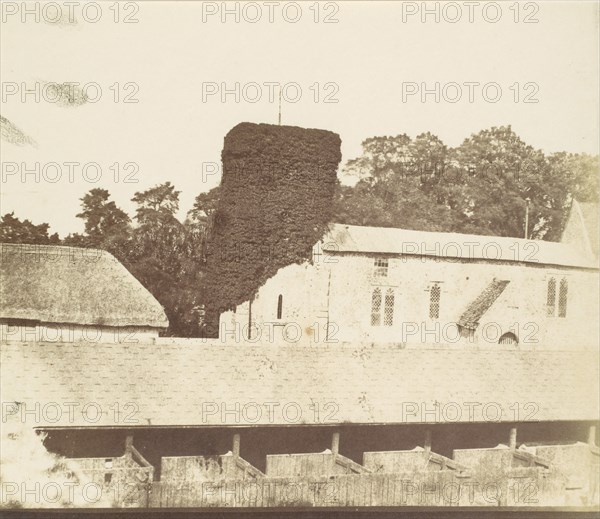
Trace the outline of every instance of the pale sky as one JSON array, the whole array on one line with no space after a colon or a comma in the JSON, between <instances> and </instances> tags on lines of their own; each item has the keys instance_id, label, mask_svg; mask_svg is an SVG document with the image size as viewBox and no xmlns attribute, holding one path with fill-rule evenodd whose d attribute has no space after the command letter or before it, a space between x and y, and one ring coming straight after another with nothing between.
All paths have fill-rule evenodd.
<instances>
[{"instance_id":1,"label":"pale sky","mask_svg":"<svg viewBox=\"0 0 600 519\"><path fill-rule=\"evenodd\" d=\"M547 152L562 151L598 154L599 129L598 34L598 4L591 2L524 2L516 13L513 2L499 2L500 10L481 1L470 14L468 2L426 4L433 13L422 19L422 2L321 2L316 23L314 2L268 4L228 2L229 10L240 9L237 23L232 13L222 20L222 2L124 2L116 24L113 2L99 2L100 12L77 2L73 9L78 22L71 25L65 4L62 23L51 23L56 14L49 7L22 18L22 2L4 2L1 39L2 115L36 142L36 146L1 142L2 161L1 212L51 225L51 233L82 232L84 223L74 215L80 210L79 199L94 186L108 189L119 206L133 216L133 193L170 180L181 192L181 217L191 208L195 195L219 184L218 173L202 178L203 163L219 162L224 135L240 121L277 123L277 100L269 101L269 82L285 83L282 124L331 130L342 136L342 163L359 155L363 139L379 135L434 133L450 146L459 145L466 137L485 128L509 124L528 143ZM54 102L48 83L80 82L92 99L101 90L98 102L66 107ZM428 95L422 103L420 92L402 99L410 87L434 89L437 81L446 99ZM237 82L242 96L237 103L232 93L221 102L221 85L233 91ZM69 163L98 163L100 170L75 166L69 179ZM34 89L40 87L39 103L32 93L22 100L23 88ZM489 102L499 93L492 84L484 93L481 86L496 82L501 89L497 103ZM138 166L128 183L126 162ZM453 104L457 91L450 83L459 84L463 97ZM202 99L212 83L220 92ZM472 86L473 102L469 102L469 81L481 84ZM123 103L128 94L139 103ZM323 102L328 93L337 103ZM122 23L126 15L138 23ZM260 9L262 19L251 24ZM120 175L115 179L115 163L119 165ZM326 16L338 23L323 23ZM525 96L538 103L524 103Z\"/></svg>"}]
</instances>

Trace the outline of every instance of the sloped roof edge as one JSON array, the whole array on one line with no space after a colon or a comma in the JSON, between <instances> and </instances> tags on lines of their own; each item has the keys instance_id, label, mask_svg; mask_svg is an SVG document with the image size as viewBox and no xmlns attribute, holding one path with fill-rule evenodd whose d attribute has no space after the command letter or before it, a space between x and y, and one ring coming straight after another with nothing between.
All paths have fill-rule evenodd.
<instances>
[{"instance_id":1,"label":"sloped roof edge","mask_svg":"<svg viewBox=\"0 0 600 519\"><path fill-rule=\"evenodd\" d=\"M97 249L48 245L33 245L0 243L0 319L29 320L50 323L107 326L137 326L163 328L168 327L168 320L163 308L150 292L110 253Z\"/></svg>"},{"instance_id":2,"label":"sloped roof edge","mask_svg":"<svg viewBox=\"0 0 600 519\"><path fill-rule=\"evenodd\" d=\"M381 254L393 254L445 258L457 260L481 260L514 262L521 263L598 269L597 263L584 256L575 248L567 244L540 240L527 240L519 238L452 233L419 231L389 227L377 227L361 226L332 223L321 241L327 251L335 254L347 252Z\"/></svg>"}]
</instances>

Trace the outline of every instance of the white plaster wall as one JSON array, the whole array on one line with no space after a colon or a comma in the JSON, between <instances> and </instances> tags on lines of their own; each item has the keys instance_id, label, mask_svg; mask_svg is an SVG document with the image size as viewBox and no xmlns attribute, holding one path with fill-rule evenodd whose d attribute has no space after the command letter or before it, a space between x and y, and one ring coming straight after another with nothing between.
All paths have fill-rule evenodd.
<instances>
[{"instance_id":1,"label":"white plaster wall","mask_svg":"<svg viewBox=\"0 0 600 519\"><path fill-rule=\"evenodd\" d=\"M427 343L454 344L458 347L498 347L499 335L512 331L519 338L519 349L584 349L598 347L598 272L538 265L519 265L514 263L468 262L450 261L433 257L389 257L388 277L374 276L374 256L359 254L336 254L326 263L294 265L283 268L261 288L252 304L252 321L261 335L254 334L253 340L295 342L300 330L300 342L390 342L414 344ZM465 309L495 279L510 281L502 294L484 315L472 339L460 338L455 324ZM393 326L371 326L371 296L375 286L380 286L383 298L388 287L393 289L395 298ZM554 275L558 282L564 275L568 280L567 318L547 317L546 312L547 280ZM229 330L229 340L237 322L239 342L245 342L248 328L248 303L222 315L220 331ZM429 289L435 281L441 283L440 319L429 319ZM283 313L281 321L276 320L278 294L283 294Z\"/></svg>"},{"instance_id":2,"label":"white plaster wall","mask_svg":"<svg viewBox=\"0 0 600 519\"><path fill-rule=\"evenodd\" d=\"M327 317L327 289L329 272L318 266L305 263L300 265L296 264L282 268L260 288L257 295L251 303L251 322L249 317L250 307L248 302L238 306L235 311L226 312L221 315L219 338L232 342L278 342L282 340L293 343L314 340L316 335L324 336ZM282 312L281 319L277 319L278 295L282 295ZM247 337L250 328L250 338Z\"/></svg>"}]
</instances>

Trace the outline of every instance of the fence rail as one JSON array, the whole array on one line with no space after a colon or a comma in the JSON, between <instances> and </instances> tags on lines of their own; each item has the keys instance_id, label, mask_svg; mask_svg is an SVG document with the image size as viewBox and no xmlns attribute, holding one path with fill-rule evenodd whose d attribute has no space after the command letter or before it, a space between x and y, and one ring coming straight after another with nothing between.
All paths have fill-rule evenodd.
<instances>
[{"instance_id":1,"label":"fence rail","mask_svg":"<svg viewBox=\"0 0 600 519\"><path fill-rule=\"evenodd\" d=\"M486 480L458 474L454 471L425 472L421 473L340 475L326 477L284 478L265 478L253 480L230 480L183 483L154 482L148 506L159 507L315 507L412 506L582 506L591 505L590 497L577 489L568 489L565 478L557 473L534 467L511 469L503 478Z\"/></svg>"}]
</instances>

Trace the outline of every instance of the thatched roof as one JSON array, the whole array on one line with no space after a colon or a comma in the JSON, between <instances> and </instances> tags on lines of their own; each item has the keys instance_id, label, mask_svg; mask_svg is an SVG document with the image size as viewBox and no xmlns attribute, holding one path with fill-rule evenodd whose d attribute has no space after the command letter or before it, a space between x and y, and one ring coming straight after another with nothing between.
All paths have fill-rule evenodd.
<instances>
[{"instance_id":1,"label":"thatched roof","mask_svg":"<svg viewBox=\"0 0 600 519\"><path fill-rule=\"evenodd\" d=\"M79 404L73 418L65 410L59 419L46 420L44 412L34 426L98 427L203 426L280 425L354 423L358 424L515 421L514 406L534 405L535 413L521 413L519 419L542 421L599 420L598 351L519 351L498 346L491 350L434 349L425 344L413 349L384 344L342 343L301 347L287 343L251 345L197 339L179 343L95 344L93 348L71 343L7 343L0 345L0 385L3 402L23 402L27 410L53 402L75 402ZM89 412L95 421L85 419L82 408L90 402L103 413L96 418L95 409ZM115 402L130 405L120 417L111 411ZM131 419L124 423L123 416L130 411ZM478 402L471 414L468 406ZM442 413L436 419L431 409Z\"/></svg>"},{"instance_id":2,"label":"thatched roof","mask_svg":"<svg viewBox=\"0 0 600 519\"><path fill-rule=\"evenodd\" d=\"M474 330L477 328L480 319L502 293L510 281L493 279L493 280L467 308L462 314L458 321L458 324L463 327Z\"/></svg>"},{"instance_id":3,"label":"thatched roof","mask_svg":"<svg viewBox=\"0 0 600 519\"><path fill-rule=\"evenodd\" d=\"M1 243L0 248L0 319L39 321L45 323L58 323L82 325L123 326L137 326L163 328L168 327L168 320L161 305L117 259L107 252L98 250L58 246L12 244Z\"/></svg>"}]
</instances>

